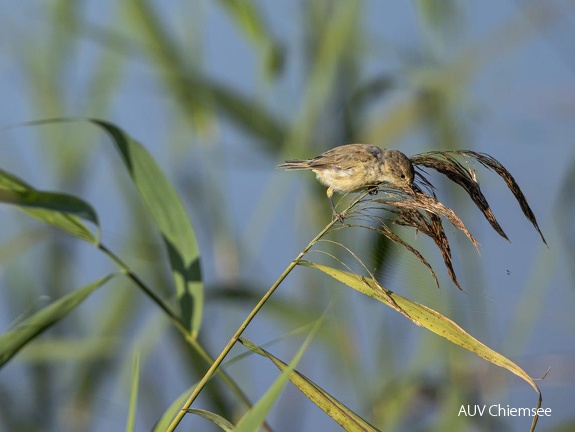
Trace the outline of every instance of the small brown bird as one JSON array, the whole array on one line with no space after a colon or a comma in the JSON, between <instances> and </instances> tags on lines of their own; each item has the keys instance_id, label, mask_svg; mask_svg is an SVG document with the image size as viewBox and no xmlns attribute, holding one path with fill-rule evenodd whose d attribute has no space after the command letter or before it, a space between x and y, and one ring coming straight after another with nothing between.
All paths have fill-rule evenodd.
<instances>
[{"instance_id":1,"label":"small brown bird","mask_svg":"<svg viewBox=\"0 0 575 432\"><path fill-rule=\"evenodd\" d=\"M288 170L310 170L314 172L319 182L328 187L327 193L334 215L342 222L342 216L336 212L332 197L334 192L346 193L386 183L392 186L408 187L413 183L414 175L414 168L409 158L400 151L383 149L373 145L365 144L349 144L336 147L308 160L289 160L276 167Z\"/></svg>"}]
</instances>

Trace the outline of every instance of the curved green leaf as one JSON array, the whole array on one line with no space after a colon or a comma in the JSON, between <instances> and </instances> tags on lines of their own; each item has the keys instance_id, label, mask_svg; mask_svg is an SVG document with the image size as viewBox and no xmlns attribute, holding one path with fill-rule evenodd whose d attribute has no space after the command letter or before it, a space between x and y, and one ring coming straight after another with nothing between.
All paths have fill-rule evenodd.
<instances>
[{"instance_id":1,"label":"curved green leaf","mask_svg":"<svg viewBox=\"0 0 575 432\"><path fill-rule=\"evenodd\" d=\"M153 432L165 432L169 427L173 419L176 415L197 384L195 383L178 397L169 407L163 414L159 421L154 426ZM223 417L209 411L198 409L188 409L187 412L198 415L211 421L224 430L235 430L235 426Z\"/></svg>"},{"instance_id":2,"label":"curved green leaf","mask_svg":"<svg viewBox=\"0 0 575 432\"><path fill-rule=\"evenodd\" d=\"M66 295L42 309L10 330L0 336L0 368L14 356L17 352L38 335L65 316L79 305L94 291L106 283L116 275L110 274L102 278Z\"/></svg>"},{"instance_id":3,"label":"curved green leaf","mask_svg":"<svg viewBox=\"0 0 575 432\"><path fill-rule=\"evenodd\" d=\"M201 281L201 277L199 252L194 232L185 209L176 191L146 148L112 123L95 119L89 119L90 122L104 129L112 138L126 168L163 237L164 242L167 249L175 283L176 293L180 307L181 319L194 338L197 334L201 325L204 297L203 285Z\"/></svg>"},{"instance_id":4,"label":"curved green leaf","mask_svg":"<svg viewBox=\"0 0 575 432\"><path fill-rule=\"evenodd\" d=\"M314 268L323 272L346 285L387 305L401 313L416 324L422 326L455 344L460 346L472 352L490 362L504 368L523 379L532 386L537 393L541 395L539 388L533 379L517 365L502 355L488 347L470 335L454 322L441 314L423 305L401 296L381 286L374 280L326 266L302 260L301 265Z\"/></svg>"},{"instance_id":5,"label":"curved green leaf","mask_svg":"<svg viewBox=\"0 0 575 432\"><path fill-rule=\"evenodd\" d=\"M191 337L195 338L201 325L204 297L203 285L201 279L199 252L195 236L184 207L177 193L156 162L143 145L133 139L121 129L112 123L98 119L82 118L55 118L23 123L27 125L41 125L59 123L89 122L105 130L111 137L127 170L161 233L167 250L174 278L176 294L180 307L180 317ZM58 226L74 235L84 238L98 245L96 238L73 216L64 215L66 220L51 220L43 213L44 209L29 211L51 223ZM4 173L4 179L0 178L0 185L9 185L8 189L25 191L31 188L23 182L10 174ZM71 211L72 204L78 204L83 201L76 199L75 203L61 199L60 206L63 211ZM80 216L90 215L97 222L94 211L90 212L87 203L82 210L76 209ZM48 216L56 217L52 213Z\"/></svg>"},{"instance_id":6,"label":"curved green leaf","mask_svg":"<svg viewBox=\"0 0 575 432\"><path fill-rule=\"evenodd\" d=\"M175 417L179 410L191 393L196 385L195 384L186 390L175 399L172 403L164 412L161 417L154 426L153 432L164 432L168 429L173 418Z\"/></svg>"},{"instance_id":7,"label":"curved green leaf","mask_svg":"<svg viewBox=\"0 0 575 432\"><path fill-rule=\"evenodd\" d=\"M316 323L308 335L300 348L288 365L281 369L281 373L274 382L260 399L242 418L237 425L236 432L249 432L258 430L265 421L267 415L283 391L288 380L294 372L296 367L323 320L319 319ZM245 346L252 351L265 356L265 351L249 340L241 337L239 341Z\"/></svg>"},{"instance_id":8,"label":"curved green leaf","mask_svg":"<svg viewBox=\"0 0 575 432\"><path fill-rule=\"evenodd\" d=\"M17 206L29 215L40 221L54 226L74 236L97 245L99 241L99 227L98 216L90 204L76 197L65 194L39 191L12 174L0 169L0 202ZM98 231L94 235L79 219L83 219L92 223L97 227Z\"/></svg>"},{"instance_id":9,"label":"curved green leaf","mask_svg":"<svg viewBox=\"0 0 575 432\"><path fill-rule=\"evenodd\" d=\"M236 427L233 424L223 417L219 415L209 411L201 409L189 409L188 412L197 415L206 419L210 421L221 428L223 431L228 432L236 431Z\"/></svg>"},{"instance_id":10,"label":"curved green leaf","mask_svg":"<svg viewBox=\"0 0 575 432\"><path fill-rule=\"evenodd\" d=\"M290 381L315 404L347 431L377 431L377 429L347 407L316 384L295 370L289 376ZM240 338L240 342L253 352L262 356L266 357L270 360L284 373L291 371L288 365L271 354L244 338Z\"/></svg>"}]
</instances>

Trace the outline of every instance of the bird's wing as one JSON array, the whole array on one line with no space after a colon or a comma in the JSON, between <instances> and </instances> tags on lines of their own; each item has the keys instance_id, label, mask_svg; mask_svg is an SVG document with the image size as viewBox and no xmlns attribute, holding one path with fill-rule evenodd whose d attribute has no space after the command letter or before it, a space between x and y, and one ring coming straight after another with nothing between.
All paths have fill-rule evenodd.
<instances>
[{"instance_id":1,"label":"bird's wing","mask_svg":"<svg viewBox=\"0 0 575 432\"><path fill-rule=\"evenodd\" d=\"M362 166L375 160L381 159L382 150L376 146L359 144L351 144L343 146L337 147L326 152L309 161L310 168L320 169L333 168L338 168L342 170L346 170Z\"/></svg>"}]
</instances>

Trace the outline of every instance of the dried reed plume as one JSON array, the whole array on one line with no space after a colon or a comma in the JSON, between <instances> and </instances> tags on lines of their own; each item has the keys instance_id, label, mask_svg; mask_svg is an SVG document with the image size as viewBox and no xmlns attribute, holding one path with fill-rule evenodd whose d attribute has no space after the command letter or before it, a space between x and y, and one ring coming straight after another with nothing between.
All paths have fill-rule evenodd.
<instances>
[{"instance_id":1,"label":"dried reed plume","mask_svg":"<svg viewBox=\"0 0 575 432\"><path fill-rule=\"evenodd\" d=\"M367 196L360 200L346 216L350 221L364 217L376 222L376 226L346 223L347 226L357 226L374 230L413 253L430 271L437 285L437 278L431 266L417 250L404 241L387 226L385 222L391 222L402 226L411 227L431 238L439 249L451 279L456 286L461 289L454 270L450 246L442 224L442 218L446 219L455 227L465 234L477 249L479 244L465 226L457 214L438 200L435 194L435 187L424 175L425 171L421 167L436 170L464 189L496 232L509 241L509 239L499 224L482 192L474 171L469 164L470 159L477 161L483 166L495 172L503 179L518 202L525 216L533 225L541 237L542 241L547 244L534 215L524 195L514 178L502 164L488 154L462 150L460 151L435 151L418 154L410 158L416 170L416 182L410 187L389 189L385 184L377 188L380 193L377 197ZM376 216L370 211L376 208L387 210L387 217ZM456 158L458 156L464 159L465 165Z\"/></svg>"}]
</instances>

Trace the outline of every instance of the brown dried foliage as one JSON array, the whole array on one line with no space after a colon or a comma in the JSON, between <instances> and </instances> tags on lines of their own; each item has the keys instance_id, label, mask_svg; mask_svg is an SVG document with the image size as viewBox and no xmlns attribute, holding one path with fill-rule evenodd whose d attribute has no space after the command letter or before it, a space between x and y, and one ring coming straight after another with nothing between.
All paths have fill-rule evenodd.
<instances>
[{"instance_id":1,"label":"brown dried foliage","mask_svg":"<svg viewBox=\"0 0 575 432\"><path fill-rule=\"evenodd\" d=\"M481 211L492 226L502 237L509 240L493 214L486 199L481 190L474 171L467 163L467 168L453 156L458 156L475 160L485 167L496 172L505 182L519 204L525 216L533 225L540 235L543 242L547 245L546 241L539 227L535 217L523 193L514 178L502 164L490 155L467 150L458 151L435 151L418 154L410 158L415 167L421 166L438 171L463 188ZM418 175L423 178L422 174Z\"/></svg>"},{"instance_id":2,"label":"brown dried foliage","mask_svg":"<svg viewBox=\"0 0 575 432\"><path fill-rule=\"evenodd\" d=\"M358 226L374 230L410 251L429 269L435 281L439 285L433 269L420 252L404 241L385 224L390 221L401 226L411 227L431 238L441 252L447 270L454 284L461 289L454 270L449 242L442 224L442 218L446 219L455 227L465 234L477 249L478 243L455 212L437 199L434 186L422 173L421 167L434 169L462 187L467 193L491 225L502 237L509 240L496 219L477 181L475 172L469 165L467 159L475 160L485 167L496 172L505 182L518 202L524 214L538 232L543 242L547 244L534 215L516 181L506 168L492 156L472 151L435 151L416 155L410 158L417 171L417 183L408 188L397 188L389 189L388 185L378 187L379 196L375 197L368 196L359 201L347 216L350 220L362 216L376 222L376 226L345 224L349 226ZM385 209L390 216L383 217L373 215L372 209ZM466 166L459 161L456 156L465 158Z\"/></svg>"}]
</instances>

